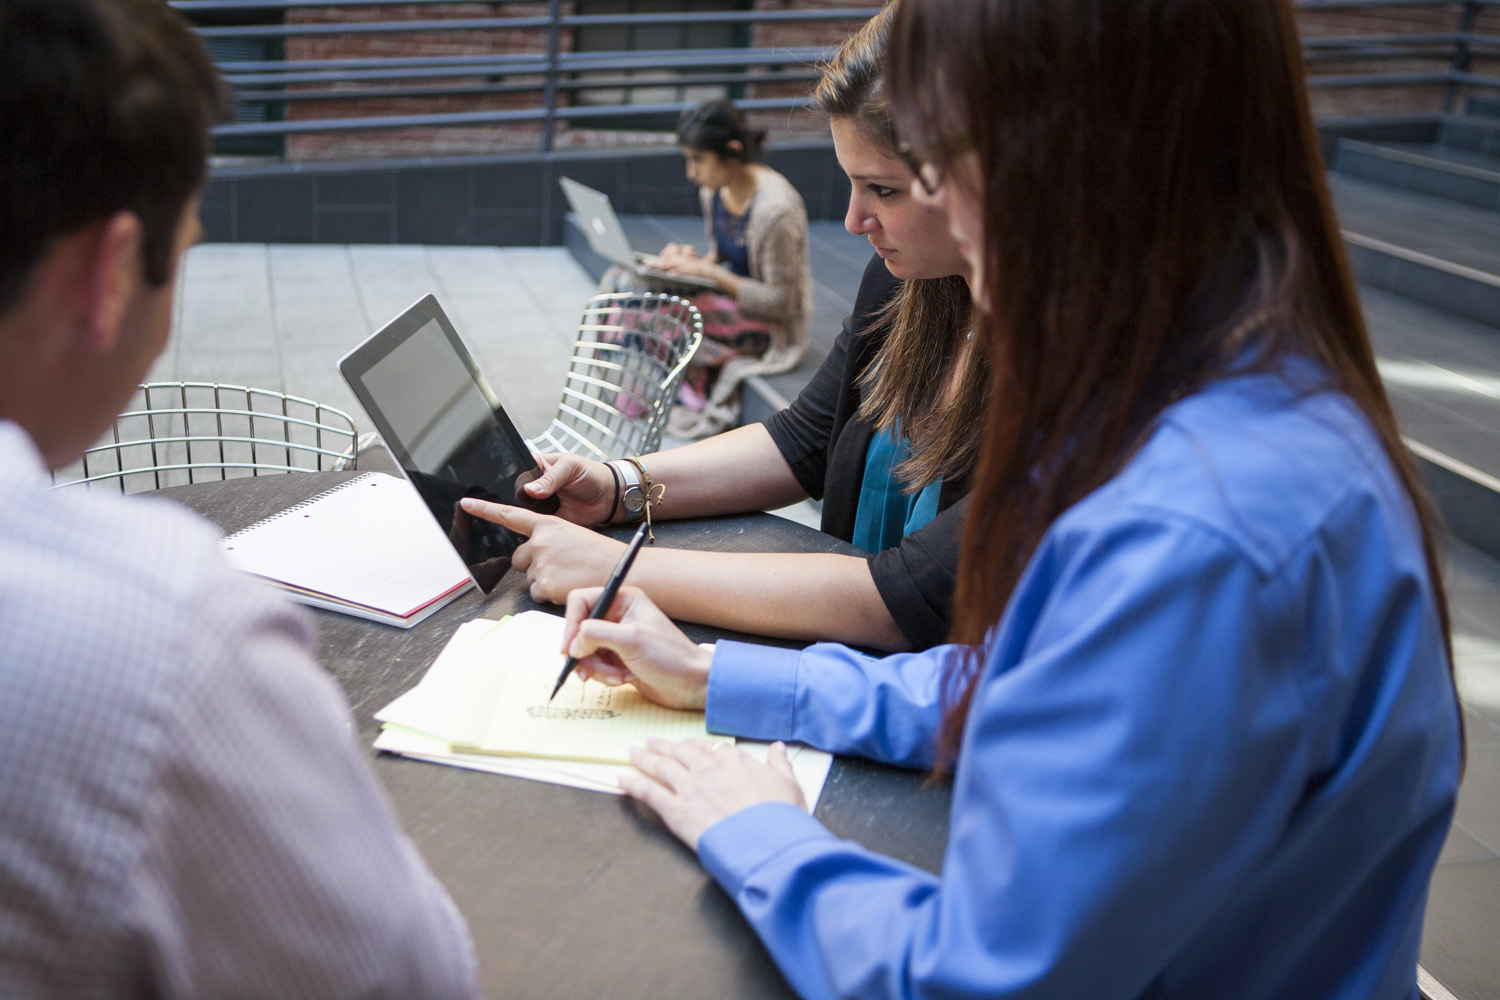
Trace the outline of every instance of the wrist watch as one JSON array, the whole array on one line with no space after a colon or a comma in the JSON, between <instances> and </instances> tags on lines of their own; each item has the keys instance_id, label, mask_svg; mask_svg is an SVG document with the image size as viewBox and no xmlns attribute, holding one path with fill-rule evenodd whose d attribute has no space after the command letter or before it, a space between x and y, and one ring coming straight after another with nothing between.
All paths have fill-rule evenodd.
<instances>
[{"instance_id":1,"label":"wrist watch","mask_svg":"<svg viewBox=\"0 0 1500 1000\"><path fill-rule=\"evenodd\" d=\"M634 523L644 518L647 495L636 468L630 462L613 462L611 463L621 474L625 484L621 497L621 503L625 523Z\"/></svg>"}]
</instances>

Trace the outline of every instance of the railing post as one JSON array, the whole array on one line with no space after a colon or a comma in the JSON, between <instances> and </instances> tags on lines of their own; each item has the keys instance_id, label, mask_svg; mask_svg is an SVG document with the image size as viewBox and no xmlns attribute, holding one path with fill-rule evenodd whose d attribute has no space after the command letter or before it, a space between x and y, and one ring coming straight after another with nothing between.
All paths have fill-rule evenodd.
<instances>
[{"instance_id":1,"label":"railing post","mask_svg":"<svg viewBox=\"0 0 1500 1000\"><path fill-rule=\"evenodd\" d=\"M556 118L557 74L560 32L561 0L548 0L548 14L549 20L546 57L546 72L543 91L544 115L541 140L541 152L550 153L554 148Z\"/></svg>"},{"instance_id":2,"label":"railing post","mask_svg":"<svg viewBox=\"0 0 1500 1000\"><path fill-rule=\"evenodd\" d=\"M1452 114L1461 86L1459 75L1469 71L1471 58L1470 41L1479 4L1470 0L1463 2L1460 28L1450 72L1451 76L1446 89L1443 108L1443 114Z\"/></svg>"}]
</instances>

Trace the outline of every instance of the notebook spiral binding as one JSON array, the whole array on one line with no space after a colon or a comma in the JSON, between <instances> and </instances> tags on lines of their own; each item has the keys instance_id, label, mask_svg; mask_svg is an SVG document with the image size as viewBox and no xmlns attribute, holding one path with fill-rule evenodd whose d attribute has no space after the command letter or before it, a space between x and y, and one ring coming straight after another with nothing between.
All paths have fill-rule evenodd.
<instances>
[{"instance_id":1,"label":"notebook spiral binding","mask_svg":"<svg viewBox=\"0 0 1500 1000\"><path fill-rule=\"evenodd\" d=\"M249 533L266 524L288 516L313 506L326 497L368 480L372 480L376 473L368 472L323 491L305 500L258 521L224 537L223 542L228 543L241 536Z\"/></svg>"}]
</instances>

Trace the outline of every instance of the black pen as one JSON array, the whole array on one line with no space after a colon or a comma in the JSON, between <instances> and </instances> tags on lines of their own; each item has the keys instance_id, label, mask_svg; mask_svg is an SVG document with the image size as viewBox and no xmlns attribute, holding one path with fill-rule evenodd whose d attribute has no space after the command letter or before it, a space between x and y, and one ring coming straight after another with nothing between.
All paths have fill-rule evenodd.
<instances>
[{"instance_id":1,"label":"black pen","mask_svg":"<svg viewBox=\"0 0 1500 1000\"><path fill-rule=\"evenodd\" d=\"M626 551L615 567L605 585L603 592L587 617L593 619L602 619L613 602L647 534L648 522L642 522L627 547ZM578 663L578 659L570 654L566 659L553 691L549 699L549 705Z\"/></svg>"}]
</instances>

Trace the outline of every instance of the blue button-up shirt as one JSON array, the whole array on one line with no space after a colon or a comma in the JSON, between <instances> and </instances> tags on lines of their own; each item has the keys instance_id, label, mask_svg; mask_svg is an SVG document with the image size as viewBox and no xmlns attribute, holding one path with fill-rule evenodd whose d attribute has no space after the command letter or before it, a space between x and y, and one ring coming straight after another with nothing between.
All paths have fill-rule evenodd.
<instances>
[{"instance_id":1,"label":"blue button-up shirt","mask_svg":"<svg viewBox=\"0 0 1500 1000\"><path fill-rule=\"evenodd\" d=\"M736 900L796 989L806 997L1245 998L1412 998L1427 882L1450 820L1458 774L1459 734L1455 694L1415 515L1365 419L1341 395L1297 393L1276 376L1226 380L1169 408L1149 441L1118 476L1067 511L1047 532L986 647L955 773L951 823L941 877L845 843L790 805L758 805L715 824L699 842L704 864ZM710 677L708 716L712 730L760 738L785 738L913 767L929 766L941 717L940 674L958 646L875 660L830 644L794 652L720 642Z\"/></svg>"}]
</instances>

